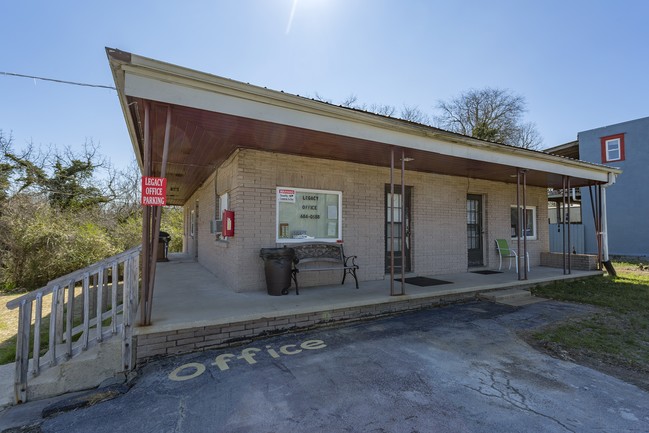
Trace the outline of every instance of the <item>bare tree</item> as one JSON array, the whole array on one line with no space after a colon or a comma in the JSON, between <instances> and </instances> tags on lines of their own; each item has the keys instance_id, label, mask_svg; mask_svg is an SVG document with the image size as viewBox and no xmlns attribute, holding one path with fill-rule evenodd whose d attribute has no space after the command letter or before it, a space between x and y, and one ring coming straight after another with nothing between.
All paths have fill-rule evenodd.
<instances>
[{"instance_id":1,"label":"bare tree","mask_svg":"<svg viewBox=\"0 0 649 433\"><path fill-rule=\"evenodd\" d=\"M330 104L331 104L334 102L330 99L326 98L318 93L319 92L316 92L314 97L313 98L314 100Z\"/></svg>"},{"instance_id":2,"label":"bare tree","mask_svg":"<svg viewBox=\"0 0 649 433\"><path fill-rule=\"evenodd\" d=\"M372 113L378 114L384 116L392 117L396 111L395 107L390 105L373 103L368 106L367 104L358 102L358 98L356 94L351 94L341 102L341 106L358 110L366 111Z\"/></svg>"},{"instance_id":3,"label":"bare tree","mask_svg":"<svg viewBox=\"0 0 649 433\"><path fill-rule=\"evenodd\" d=\"M430 124L430 120L429 116L416 106L412 106L404 105L398 116L396 116L397 110L394 106L386 104L381 104L373 103L369 105L359 102L357 95L353 94L349 94L339 105L343 107L365 111L389 117L397 117L412 122L424 124ZM316 92L313 99L315 100L332 104L332 100L324 97Z\"/></svg>"},{"instance_id":4,"label":"bare tree","mask_svg":"<svg viewBox=\"0 0 649 433\"><path fill-rule=\"evenodd\" d=\"M106 210L120 220L125 219L138 214L141 208L140 200L141 192L141 173L137 163L134 158L128 166L121 170L117 170L111 167L108 176L107 185L111 202L106 206Z\"/></svg>"},{"instance_id":5,"label":"bare tree","mask_svg":"<svg viewBox=\"0 0 649 433\"><path fill-rule=\"evenodd\" d=\"M542 142L540 135L533 123L523 123L522 118L526 110L525 100L522 96L514 94L510 90L491 88L471 89L448 101L439 101L437 107L441 113L435 117L436 125L444 129L485 140L528 148L538 148Z\"/></svg>"},{"instance_id":6,"label":"bare tree","mask_svg":"<svg viewBox=\"0 0 649 433\"><path fill-rule=\"evenodd\" d=\"M373 104L369 106L368 111L381 115L389 117L393 117L397 109L393 106L385 104Z\"/></svg>"},{"instance_id":7,"label":"bare tree","mask_svg":"<svg viewBox=\"0 0 649 433\"><path fill-rule=\"evenodd\" d=\"M518 131L514 141L514 145L524 148L531 149L539 149L541 146L543 141L541 136L533 122L527 122L519 125Z\"/></svg>"},{"instance_id":8,"label":"bare tree","mask_svg":"<svg viewBox=\"0 0 649 433\"><path fill-rule=\"evenodd\" d=\"M12 136L10 135L5 137L2 130L0 130L0 211L5 199L9 197L9 191L11 184L11 178L15 169L9 156L13 153L12 144Z\"/></svg>"},{"instance_id":9,"label":"bare tree","mask_svg":"<svg viewBox=\"0 0 649 433\"><path fill-rule=\"evenodd\" d=\"M339 104L343 107L351 108L364 109L360 107L359 108L358 102L357 104L358 98L355 94L351 94Z\"/></svg>"},{"instance_id":10,"label":"bare tree","mask_svg":"<svg viewBox=\"0 0 649 433\"><path fill-rule=\"evenodd\" d=\"M412 106L404 105L402 109L399 117L404 120L421 124L430 124L429 116L422 111L416 106Z\"/></svg>"}]
</instances>

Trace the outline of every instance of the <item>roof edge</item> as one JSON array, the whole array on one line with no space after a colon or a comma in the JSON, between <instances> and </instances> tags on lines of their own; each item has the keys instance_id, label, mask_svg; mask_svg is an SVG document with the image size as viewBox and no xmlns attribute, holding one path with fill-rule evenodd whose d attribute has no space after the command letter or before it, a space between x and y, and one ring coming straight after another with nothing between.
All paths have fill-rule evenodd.
<instances>
[{"instance_id":1,"label":"roof edge","mask_svg":"<svg viewBox=\"0 0 649 433\"><path fill-rule=\"evenodd\" d=\"M160 80L177 84L284 107L348 121L353 121L375 127L417 135L472 147L477 147L500 153L515 154L520 157L533 158L575 167L620 174L621 170L616 168L546 153L546 151L527 149L514 146L486 141L431 126L369 112L351 109L320 101L207 73L115 49L106 48L107 53L116 78L115 69L121 69L123 74L127 71L141 76ZM118 92L124 96L123 81L121 87L116 81Z\"/></svg>"}]
</instances>

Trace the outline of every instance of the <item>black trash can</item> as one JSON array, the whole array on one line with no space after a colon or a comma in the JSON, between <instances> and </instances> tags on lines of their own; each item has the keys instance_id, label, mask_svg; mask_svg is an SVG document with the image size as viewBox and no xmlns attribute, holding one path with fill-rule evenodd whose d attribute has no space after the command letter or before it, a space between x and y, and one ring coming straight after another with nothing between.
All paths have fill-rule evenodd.
<instances>
[{"instance_id":1,"label":"black trash can","mask_svg":"<svg viewBox=\"0 0 649 433\"><path fill-rule=\"evenodd\" d=\"M295 254L293 248L262 248L260 251L260 257L264 260L265 266L265 273L268 295L278 296L287 294L291 284L291 274L292 264Z\"/></svg>"},{"instance_id":2,"label":"black trash can","mask_svg":"<svg viewBox=\"0 0 649 433\"><path fill-rule=\"evenodd\" d=\"M157 261L160 262L168 261L168 245L171 238L168 232L160 231L159 234L159 241L157 255Z\"/></svg>"}]
</instances>

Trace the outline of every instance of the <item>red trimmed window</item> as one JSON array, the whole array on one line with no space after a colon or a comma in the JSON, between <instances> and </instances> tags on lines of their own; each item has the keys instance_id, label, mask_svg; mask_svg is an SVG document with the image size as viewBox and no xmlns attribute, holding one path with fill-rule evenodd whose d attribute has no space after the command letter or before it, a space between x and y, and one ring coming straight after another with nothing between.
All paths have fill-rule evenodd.
<instances>
[{"instance_id":1,"label":"red trimmed window","mask_svg":"<svg viewBox=\"0 0 649 433\"><path fill-rule=\"evenodd\" d=\"M607 136L601 138L601 150L602 162L604 163L620 161L625 161L625 151L624 134L617 134L615 135Z\"/></svg>"}]
</instances>

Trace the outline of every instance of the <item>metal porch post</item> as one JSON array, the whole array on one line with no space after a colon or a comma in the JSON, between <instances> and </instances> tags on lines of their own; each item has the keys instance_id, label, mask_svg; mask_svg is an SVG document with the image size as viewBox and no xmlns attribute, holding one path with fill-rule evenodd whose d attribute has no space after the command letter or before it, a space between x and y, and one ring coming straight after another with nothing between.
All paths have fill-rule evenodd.
<instances>
[{"instance_id":1,"label":"metal porch post","mask_svg":"<svg viewBox=\"0 0 649 433\"><path fill-rule=\"evenodd\" d=\"M151 235L151 247L150 266L149 286L147 304L147 315L145 325L151 324L152 306L153 295L155 280L155 276L157 261L157 252L159 244L157 239L160 230L162 210L162 206L158 206L152 211L153 221ZM166 175L166 168L168 157L168 153L170 137L171 121L171 108L169 105L167 109L165 131L163 152L160 177L164 178Z\"/></svg>"},{"instance_id":2,"label":"metal porch post","mask_svg":"<svg viewBox=\"0 0 649 433\"><path fill-rule=\"evenodd\" d=\"M527 235L526 231L527 227L527 214L526 210L527 192L527 170L523 170L521 171L523 183L523 226L524 230L523 245L523 270L524 280L528 280L528 274L527 270L529 265L528 261L527 242Z\"/></svg>"},{"instance_id":3,"label":"metal porch post","mask_svg":"<svg viewBox=\"0 0 649 433\"><path fill-rule=\"evenodd\" d=\"M572 250L571 236L570 213L571 200L570 196L571 184L571 179L568 175L567 180L567 192L566 190L567 200L566 220L567 228L568 250L568 260L567 264L568 268L568 274L571 274Z\"/></svg>"},{"instance_id":4,"label":"metal porch post","mask_svg":"<svg viewBox=\"0 0 649 433\"><path fill-rule=\"evenodd\" d=\"M603 245L604 241L603 236L602 214L603 216L602 207L602 186L600 183L597 187L597 201L598 223L597 234L599 242L598 245L598 256L600 264L600 270L604 270L604 258Z\"/></svg>"},{"instance_id":5,"label":"metal porch post","mask_svg":"<svg viewBox=\"0 0 649 433\"><path fill-rule=\"evenodd\" d=\"M401 291L400 295L405 295L405 238L406 232L405 209L405 202L406 204L405 195L405 152L402 148L401 157L401 204L400 211L401 219L400 217L401 227L401 241L400 245L401 249Z\"/></svg>"},{"instance_id":6,"label":"metal porch post","mask_svg":"<svg viewBox=\"0 0 649 433\"><path fill-rule=\"evenodd\" d=\"M405 293L405 207L405 157L404 150L401 151L401 206L400 210L401 234L400 246L401 250L401 293L395 293L394 283L395 279L394 264L394 206L395 203L394 198L394 148L391 148L391 155L390 178L390 235L389 239L390 245L390 296L404 295Z\"/></svg>"},{"instance_id":7,"label":"metal porch post","mask_svg":"<svg viewBox=\"0 0 649 433\"><path fill-rule=\"evenodd\" d=\"M589 185L589 193L592 213L593 217L595 233L597 245L597 261L598 269L603 270L601 253L602 251L602 244L600 234L600 217L598 213L599 208L598 201L599 201L598 194L598 190L599 186L595 184L595 194L593 194L593 185Z\"/></svg>"},{"instance_id":8,"label":"metal porch post","mask_svg":"<svg viewBox=\"0 0 649 433\"><path fill-rule=\"evenodd\" d=\"M394 148L392 148L391 151L390 181L390 249L390 295L393 296L395 295L394 288Z\"/></svg>"},{"instance_id":9,"label":"metal porch post","mask_svg":"<svg viewBox=\"0 0 649 433\"><path fill-rule=\"evenodd\" d=\"M521 220L520 197L520 169L517 169L517 176L516 174L517 179L516 196L517 222L516 227L517 249L518 257L516 257L517 262L518 280L521 280L520 261L520 254L521 248L520 250L521 241L520 243L521 231Z\"/></svg>"},{"instance_id":10,"label":"metal porch post","mask_svg":"<svg viewBox=\"0 0 649 433\"><path fill-rule=\"evenodd\" d=\"M518 255L517 259L518 279L521 280L528 280L527 270L528 263L527 256L527 239L526 230L527 226L526 205L526 176L527 170L518 168L517 171L516 205L517 209L517 250ZM521 249L521 235L523 238L523 249ZM522 209L521 206L521 191L522 193ZM522 269L521 269L521 255L522 257Z\"/></svg>"},{"instance_id":11,"label":"metal porch post","mask_svg":"<svg viewBox=\"0 0 649 433\"><path fill-rule=\"evenodd\" d=\"M601 195L602 187L600 183L596 189L596 195L597 217L597 223L598 221L597 229L598 253L599 269L602 270L604 269L603 260L603 247L602 224L602 216Z\"/></svg>"},{"instance_id":12,"label":"metal porch post","mask_svg":"<svg viewBox=\"0 0 649 433\"><path fill-rule=\"evenodd\" d=\"M144 206L143 211L142 238L142 282L140 298L140 309L141 313L140 322L141 325L147 325L148 309L147 301L149 297L150 253L149 249L150 245L150 206ZM144 145L143 176L151 176L151 157L150 118L150 105L148 101L144 101Z\"/></svg>"},{"instance_id":13,"label":"metal porch post","mask_svg":"<svg viewBox=\"0 0 649 433\"><path fill-rule=\"evenodd\" d=\"M562 197L561 207L562 209L561 218L560 222L562 230L562 267L564 275L566 274L566 239L565 220L566 198L566 176L562 176L562 189L561 187Z\"/></svg>"}]
</instances>

